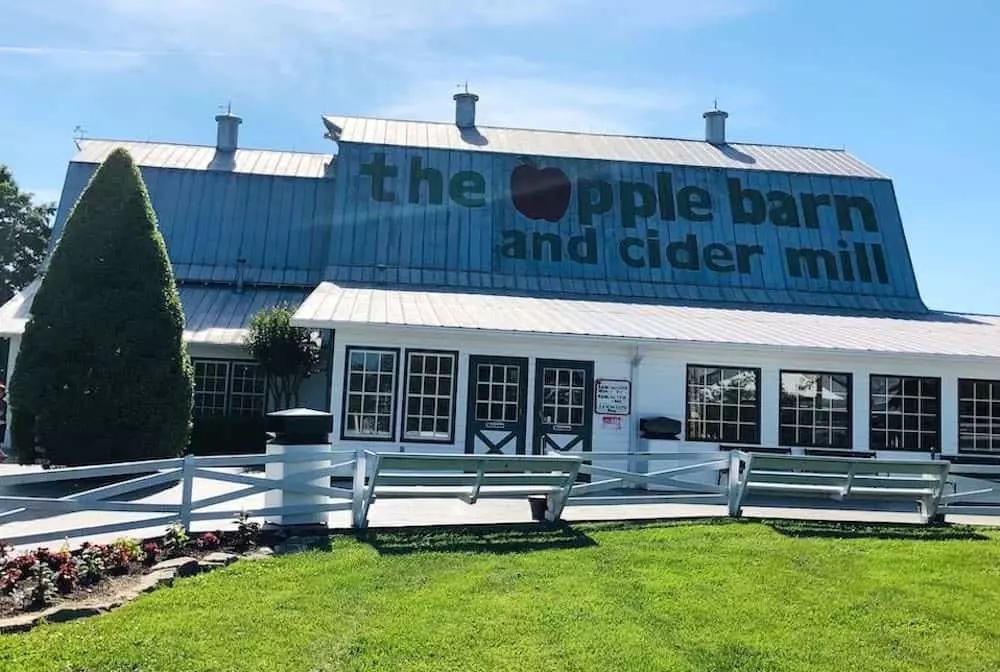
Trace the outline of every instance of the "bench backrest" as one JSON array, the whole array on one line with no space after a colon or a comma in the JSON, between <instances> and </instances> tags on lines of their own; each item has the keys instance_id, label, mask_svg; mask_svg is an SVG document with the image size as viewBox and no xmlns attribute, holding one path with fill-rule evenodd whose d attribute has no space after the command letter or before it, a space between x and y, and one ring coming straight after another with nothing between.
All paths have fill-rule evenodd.
<instances>
[{"instance_id":1,"label":"bench backrest","mask_svg":"<svg viewBox=\"0 0 1000 672\"><path fill-rule=\"evenodd\" d=\"M450 455L402 453L368 453L374 460L371 486L476 486L565 487L575 480L581 461L579 457L571 456Z\"/></svg>"},{"instance_id":2,"label":"bench backrest","mask_svg":"<svg viewBox=\"0 0 1000 672\"><path fill-rule=\"evenodd\" d=\"M869 493L877 489L894 490L919 489L923 488L940 489L948 476L949 464L937 461L903 461L862 458L781 456L752 454L748 458L743 480L748 484L761 483L786 484L792 486L828 486L841 488L846 496L854 488L863 487Z\"/></svg>"}]
</instances>

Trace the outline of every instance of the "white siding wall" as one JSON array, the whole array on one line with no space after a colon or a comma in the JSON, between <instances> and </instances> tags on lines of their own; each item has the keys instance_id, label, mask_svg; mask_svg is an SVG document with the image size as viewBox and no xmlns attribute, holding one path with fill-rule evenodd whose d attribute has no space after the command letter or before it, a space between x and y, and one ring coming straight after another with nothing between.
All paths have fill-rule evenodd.
<instances>
[{"instance_id":1,"label":"white siding wall","mask_svg":"<svg viewBox=\"0 0 1000 672\"><path fill-rule=\"evenodd\" d=\"M761 369L761 445L778 446L779 371L784 370L821 371L853 374L853 447L862 451L869 447L869 375L874 374L928 376L941 378L941 452L952 455L958 451L957 386L958 378L1000 379L1000 366L955 358L882 355L830 351L822 353L716 344L643 344L638 346L641 357L634 378L630 373L635 344L565 336L513 335L421 329L355 326L337 329L334 357L332 409L335 416L333 440L341 448L399 449L426 451L463 451L467 392L467 366L469 354L529 357L529 408L533 407L534 358L594 360L596 378L633 379L632 417L626 418L620 431L605 429L595 417L593 443L595 451L624 451L630 447L630 434L638 431L638 417L662 415L684 420L686 397L686 365L695 364L757 368ZM402 442L340 441L342 414L345 347L360 346L457 350L460 354L455 446L439 446ZM922 452L880 452L880 456L921 460ZM694 443L687 445L695 449L713 448L716 444ZM397 397L397 438L401 410ZM530 412L527 436L532 437Z\"/></svg>"},{"instance_id":2,"label":"white siding wall","mask_svg":"<svg viewBox=\"0 0 1000 672\"><path fill-rule=\"evenodd\" d=\"M629 379L633 346L622 344L595 344L564 337L507 337L472 332L467 335L439 334L426 330L393 330L362 328L339 328L336 332L334 357L332 406L335 417L333 439L339 448L402 449L411 452L464 452L469 355L528 357L528 409L534 408L534 363L536 358L545 358L594 361L594 378ZM425 444L417 442L381 442L341 440L345 351L348 346L400 348L401 352L408 348L421 348L459 351L455 445ZM624 451L628 449L631 426L626 418L620 430L606 428L594 422L594 450ZM400 437L401 403L397 396L396 436ZM527 432L530 452L533 417L529 410ZM403 376L403 362L400 358L399 375Z\"/></svg>"}]
</instances>

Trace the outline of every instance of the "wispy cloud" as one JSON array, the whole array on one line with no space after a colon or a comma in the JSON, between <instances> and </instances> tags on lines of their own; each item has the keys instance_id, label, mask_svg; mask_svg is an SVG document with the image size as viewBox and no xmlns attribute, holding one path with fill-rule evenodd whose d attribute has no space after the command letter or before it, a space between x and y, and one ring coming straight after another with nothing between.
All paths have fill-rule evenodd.
<instances>
[{"instance_id":1,"label":"wispy cloud","mask_svg":"<svg viewBox=\"0 0 1000 672\"><path fill-rule=\"evenodd\" d=\"M64 0L61 12L46 12L30 6L22 10L60 40L57 45L0 46L0 56L42 57L59 66L110 70L142 68L166 57L189 56L189 66L220 84L220 94L261 99L292 88L303 104L328 106L332 92L347 86L368 89L365 96L379 112L426 118L447 118L451 115L449 95L460 78L469 78L491 104L483 109L483 119L501 125L640 132L652 119L690 107L704 92L679 81L656 92L584 67L544 71L528 58L509 58L490 50L503 38L543 39L542 34L572 41L594 29L623 36L690 32L711 24L734 20L765 9L774 0L622 0L612 7L604 0L270 0L171 0L163 3L132 0ZM455 59L455 52L472 49L465 59ZM96 17L82 22L80 16Z\"/></svg>"}]
</instances>

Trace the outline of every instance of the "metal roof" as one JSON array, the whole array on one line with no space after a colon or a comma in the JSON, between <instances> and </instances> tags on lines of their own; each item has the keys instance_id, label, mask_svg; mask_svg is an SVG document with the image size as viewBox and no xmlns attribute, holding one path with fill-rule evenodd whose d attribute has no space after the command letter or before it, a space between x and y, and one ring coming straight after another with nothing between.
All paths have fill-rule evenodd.
<instances>
[{"instance_id":1,"label":"metal roof","mask_svg":"<svg viewBox=\"0 0 1000 672\"><path fill-rule=\"evenodd\" d=\"M486 126L463 130L451 123L390 120L359 117L323 116L330 138L338 142L435 149L588 159L641 163L767 171L887 179L884 175L844 150L773 145L734 143L718 145L696 140L505 128Z\"/></svg>"},{"instance_id":2,"label":"metal roof","mask_svg":"<svg viewBox=\"0 0 1000 672\"><path fill-rule=\"evenodd\" d=\"M293 310L298 308L307 295L308 291L291 289L285 290L248 288L240 292L234 288L214 286L191 286L181 285L179 292L185 319L184 338L186 342L222 345L240 345L246 333L251 317L261 309L283 303ZM0 337L19 336L23 333L40 280L36 280L0 308Z\"/></svg>"},{"instance_id":3,"label":"metal roof","mask_svg":"<svg viewBox=\"0 0 1000 672\"><path fill-rule=\"evenodd\" d=\"M308 178L324 178L333 156L324 154L239 148L233 153L218 153L214 146L208 146L100 139L84 139L79 141L80 149L70 161L78 163L101 164L115 148L122 147L129 151L137 165L144 167L166 168Z\"/></svg>"},{"instance_id":4,"label":"metal roof","mask_svg":"<svg viewBox=\"0 0 1000 672\"><path fill-rule=\"evenodd\" d=\"M171 169L146 165L140 167L177 280L196 282L235 282L239 273L247 284L314 287L321 277L329 246L333 214L334 179L306 179L300 176L187 169ZM74 161L69 164L50 242L53 247L61 235L70 212L99 165Z\"/></svg>"},{"instance_id":5,"label":"metal roof","mask_svg":"<svg viewBox=\"0 0 1000 672\"><path fill-rule=\"evenodd\" d=\"M292 324L316 328L336 328L351 325L372 325L479 330L497 332L567 335L627 340L759 346L833 351L1000 358L1000 317L932 313L915 317L877 317L703 307L558 299L502 295L349 287L322 282L297 311Z\"/></svg>"},{"instance_id":6,"label":"metal roof","mask_svg":"<svg viewBox=\"0 0 1000 672\"><path fill-rule=\"evenodd\" d=\"M222 345L240 345L248 330L249 322L253 315L262 309L284 303L292 310L296 310L308 295L306 290L248 289L239 292L234 288L206 286L180 286L179 291L185 318L184 339L190 343L202 343Z\"/></svg>"}]
</instances>

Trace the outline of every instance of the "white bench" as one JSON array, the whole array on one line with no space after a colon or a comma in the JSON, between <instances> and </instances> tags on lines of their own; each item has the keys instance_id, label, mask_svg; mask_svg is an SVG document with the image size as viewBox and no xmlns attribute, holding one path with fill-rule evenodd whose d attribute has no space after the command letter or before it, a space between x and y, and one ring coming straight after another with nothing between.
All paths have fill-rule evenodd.
<instances>
[{"instance_id":1,"label":"white bench","mask_svg":"<svg viewBox=\"0 0 1000 672\"><path fill-rule=\"evenodd\" d=\"M380 499L458 498L470 505L483 498L516 498L542 496L546 498L545 518L553 522L560 517L581 464L580 457L421 454L415 453L380 453L366 451L359 456L355 472L353 514L355 528L367 527L368 511L373 501Z\"/></svg>"},{"instance_id":2,"label":"white bench","mask_svg":"<svg viewBox=\"0 0 1000 672\"><path fill-rule=\"evenodd\" d=\"M744 468L730 470L730 516L739 517L750 495L800 498L838 502L851 500L871 502L874 508L879 501L913 501L917 503L923 523L929 522L935 515L948 477L949 463L939 461L905 461L832 457L807 457L753 454L739 454Z\"/></svg>"}]
</instances>

